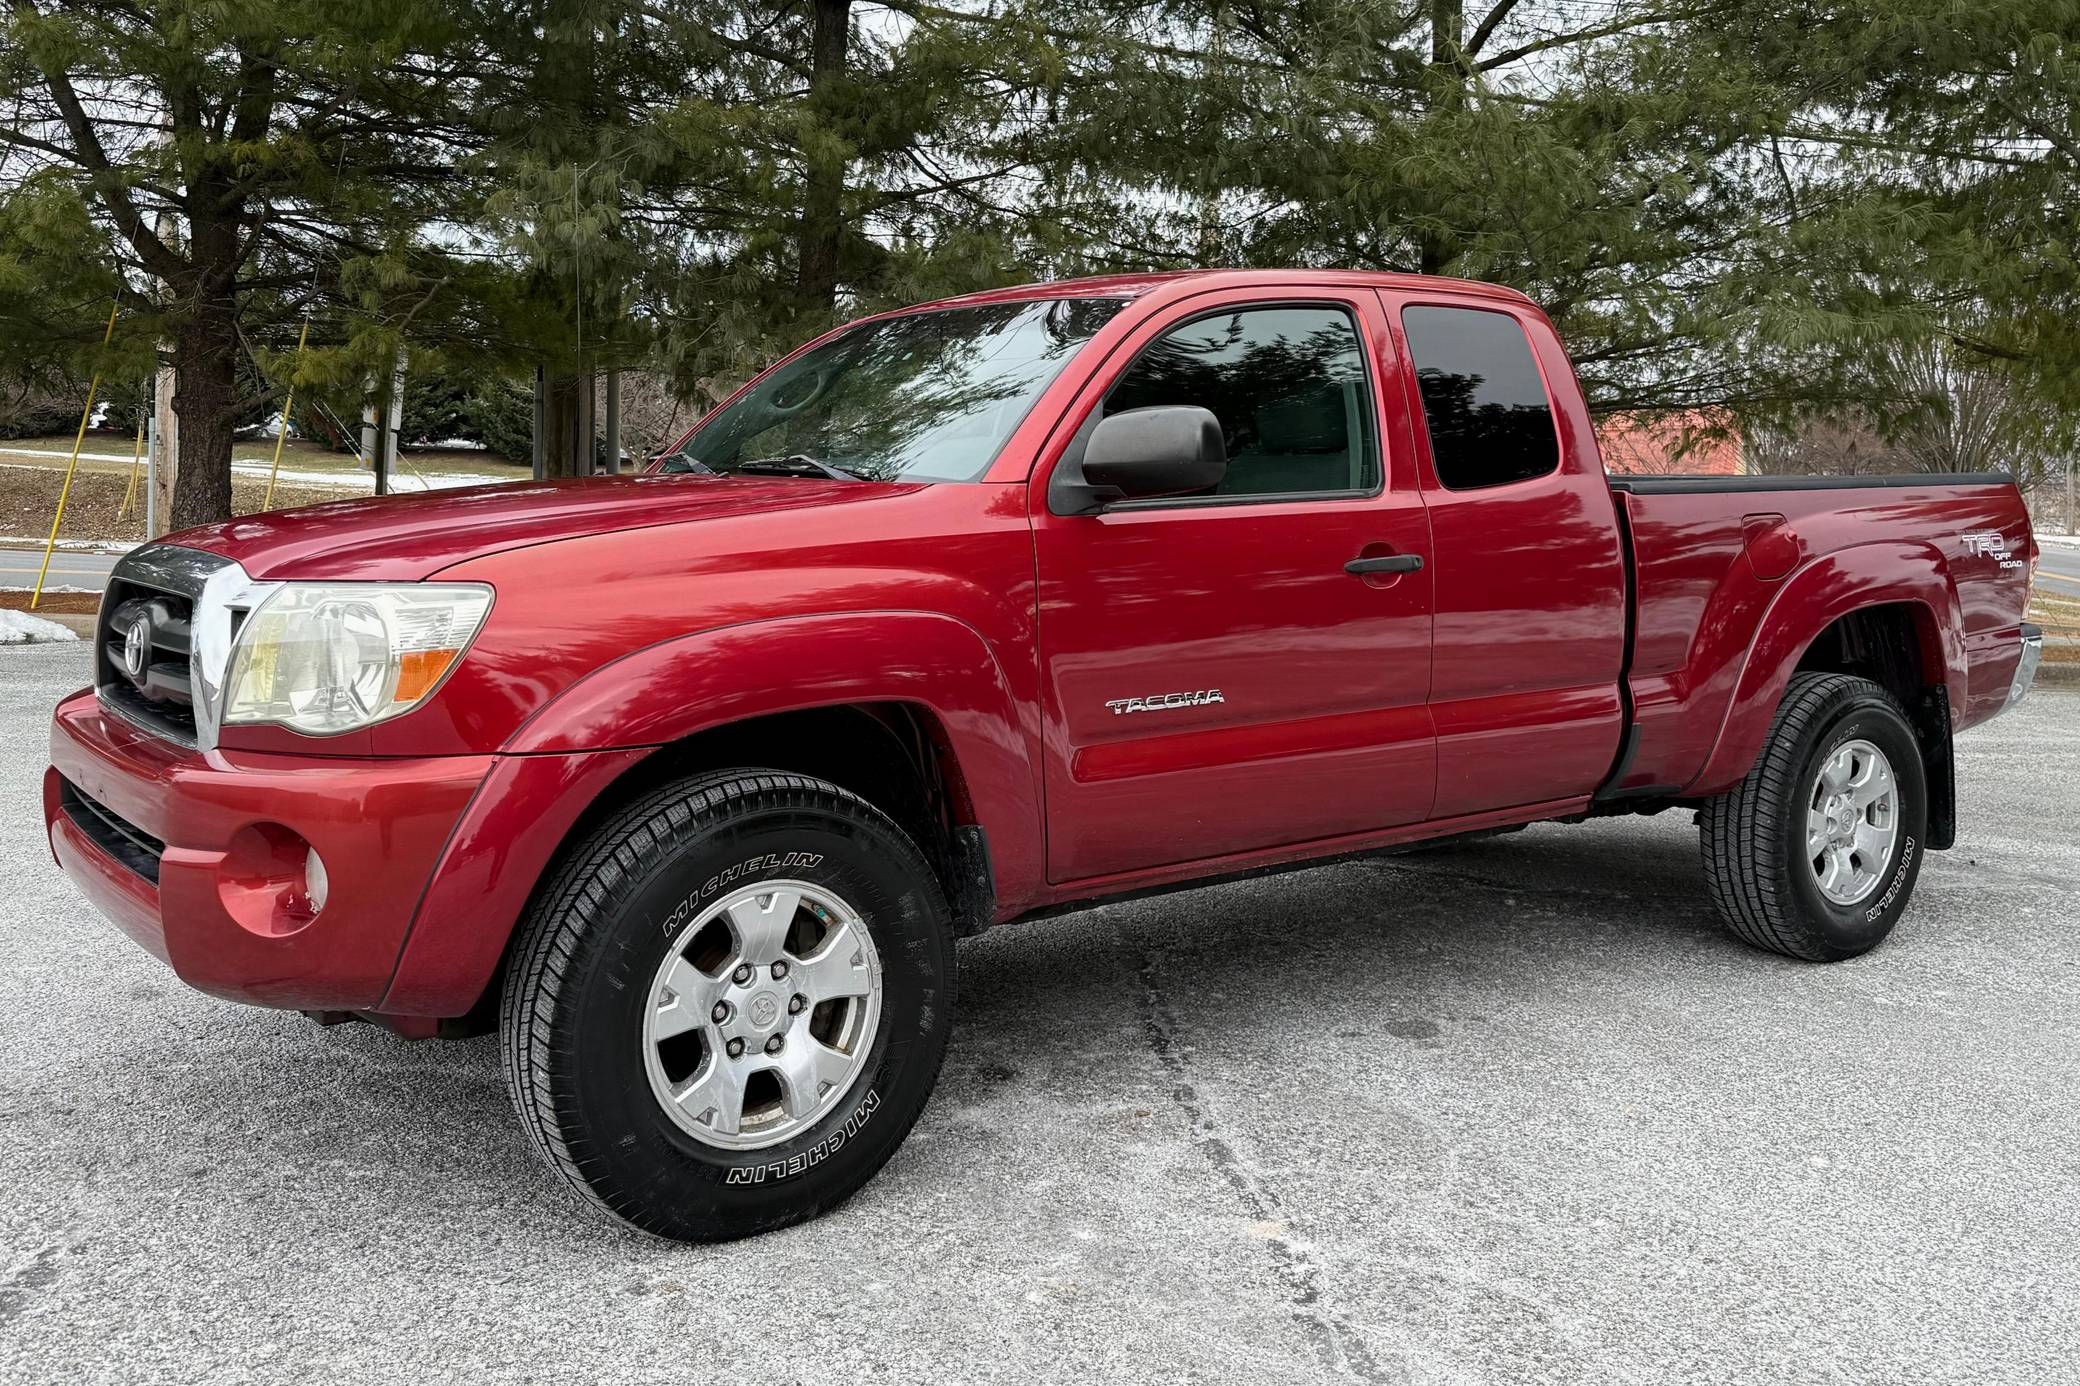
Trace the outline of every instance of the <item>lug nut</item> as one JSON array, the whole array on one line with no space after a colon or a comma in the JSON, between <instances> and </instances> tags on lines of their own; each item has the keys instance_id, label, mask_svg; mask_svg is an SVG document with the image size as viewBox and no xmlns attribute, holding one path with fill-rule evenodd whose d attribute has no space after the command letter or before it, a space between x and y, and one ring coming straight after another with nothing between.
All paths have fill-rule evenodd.
<instances>
[{"instance_id":1,"label":"lug nut","mask_svg":"<svg viewBox=\"0 0 2080 1386\"><path fill-rule=\"evenodd\" d=\"M749 963L739 965L734 971L733 979L738 985L748 984L755 974L755 970Z\"/></svg>"},{"instance_id":2,"label":"lug nut","mask_svg":"<svg viewBox=\"0 0 2080 1386\"><path fill-rule=\"evenodd\" d=\"M724 1023L729 1019L731 1012L730 1006L725 1002L717 1002L711 1012L712 1020L718 1025Z\"/></svg>"},{"instance_id":3,"label":"lug nut","mask_svg":"<svg viewBox=\"0 0 2080 1386\"><path fill-rule=\"evenodd\" d=\"M797 994L790 999L788 1009L790 1014L798 1014L806 1007L806 999L803 995Z\"/></svg>"},{"instance_id":4,"label":"lug nut","mask_svg":"<svg viewBox=\"0 0 2080 1386\"><path fill-rule=\"evenodd\" d=\"M783 1048L783 1038L776 1033L766 1041L764 1048L768 1054L778 1053Z\"/></svg>"},{"instance_id":5,"label":"lug nut","mask_svg":"<svg viewBox=\"0 0 2080 1386\"><path fill-rule=\"evenodd\" d=\"M745 1047L742 1038L731 1038L725 1046L728 1057L733 1059L741 1056Z\"/></svg>"},{"instance_id":6,"label":"lug nut","mask_svg":"<svg viewBox=\"0 0 2080 1386\"><path fill-rule=\"evenodd\" d=\"M788 967L786 961L775 961L771 968L771 976L776 980L782 979L787 975Z\"/></svg>"}]
</instances>

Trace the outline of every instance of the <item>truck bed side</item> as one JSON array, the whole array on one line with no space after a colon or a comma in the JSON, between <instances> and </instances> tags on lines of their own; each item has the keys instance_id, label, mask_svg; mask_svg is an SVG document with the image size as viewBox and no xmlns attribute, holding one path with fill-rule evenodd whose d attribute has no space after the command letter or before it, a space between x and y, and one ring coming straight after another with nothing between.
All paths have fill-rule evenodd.
<instances>
[{"instance_id":1,"label":"truck bed side","mask_svg":"<svg viewBox=\"0 0 2080 1386\"><path fill-rule=\"evenodd\" d=\"M1923 687L1944 685L1952 726L1962 728L1999 712L2014 674L2033 543L2021 498L2010 477L1991 473L1853 478L1612 478L1631 547L1636 606L1628 679L1636 726L1628 757L1606 793L1707 795L1726 790L1747 772L1791 675L1820 649L1849 648L1828 632L1853 613L1885 610L1855 626L1867 657L1910 671Z\"/></svg>"}]
</instances>

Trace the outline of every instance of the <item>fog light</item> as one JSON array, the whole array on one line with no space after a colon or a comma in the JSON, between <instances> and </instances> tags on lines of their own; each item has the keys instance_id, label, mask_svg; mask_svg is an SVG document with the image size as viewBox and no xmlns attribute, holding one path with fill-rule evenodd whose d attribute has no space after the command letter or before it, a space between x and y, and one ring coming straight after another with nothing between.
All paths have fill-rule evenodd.
<instances>
[{"instance_id":1,"label":"fog light","mask_svg":"<svg viewBox=\"0 0 2080 1386\"><path fill-rule=\"evenodd\" d=\"M329 893L329 881L323 860L313 846L308 850L305 865L305 888L313 915L324 909Z\"/></svg>"},{"instance_id":2,"label":"fog light","mask_svg":"<svg viewBox=\"0 0 2080 1386\"><path fill-rule=\"evenodd\" d=\"M261 937L281 937L296 933L313 922L328 893L328 876L311 843L284 825L260 822L239 829L230 839L217 870L217 891L226 912L246 930Z\"/></svg>"}]
</instances>

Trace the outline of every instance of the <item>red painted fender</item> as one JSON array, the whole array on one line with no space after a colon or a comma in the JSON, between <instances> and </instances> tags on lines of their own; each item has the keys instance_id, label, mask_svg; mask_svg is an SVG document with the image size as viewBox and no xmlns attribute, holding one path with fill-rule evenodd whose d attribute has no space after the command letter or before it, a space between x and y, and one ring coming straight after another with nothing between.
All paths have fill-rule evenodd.
<instances>
[{"instance_id":1,"label":"red painted fender","mask_svg":"<svg viewBox=\"0 0 2080 1386\"><path fill-rule=\"evenodd\" d=\"M979 823L989 836L1001 918L1022 909L1042 884L1040 785L1030 747L1038 741L1037 707L1016 698L997 659L979 633L954 617L922 611L874 611L749 622L658 642L610 662L572 685L528 719L502 749L493 774L452 837L422 904L382 1010L400 1015L460 1015L480 996L537 880L572 823L619 775L656 748L696 733L761 715L867 702L906 702L929 710L944 728Z\"/></svg>"},{"instance_id":2,"label":"red painted fender","mask_svg":"<svg viewBox=\"0 0 2080 1386\"><path fill-rule=\"evenodd\" d=\"M1911 604L1918 609L1928 681L1946 681L1953 720L1963 717L1967 689L1963 615L1955 581L1944 556L1931 544L1886 541L1838 550L1804 567L1786 580L1763 614L1714 747L1698 777L1684 789L1688 795L1711 795L1730 789L1745 776L1759 754L1780 701L1802 655L1833 622L1854 611L1878 605Z\"/></svg>"},{"instance_id":3,"label":"red painted fender","mask_svg":"<svg viewBox=\"0 0 2080 1386\"><path fill-rule=\"evenodd\" d=\"M980 633L954 617L934 612L887 610L773 619L734 625L658 643L613 661L573 685L517 729L506 750L518 754L570 753L666 744L693 734L762 715L868 702L908 702L932 712L945 730L979 823L989 834L1001 901L1020 900L1043 880L1041 791L1034 749L1040 736L1037 705L1018 699L994 653Z\"/></svg>"}]
</instances>

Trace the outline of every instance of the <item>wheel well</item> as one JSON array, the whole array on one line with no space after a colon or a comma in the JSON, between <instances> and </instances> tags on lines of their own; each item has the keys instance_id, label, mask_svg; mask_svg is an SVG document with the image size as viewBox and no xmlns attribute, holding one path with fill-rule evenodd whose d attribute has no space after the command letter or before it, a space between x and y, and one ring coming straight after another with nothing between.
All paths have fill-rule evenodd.
<instances>
[{"instance_id":1,"label":"wheel well","mask_svg":"<svg viewBox=\"0 0 2080 1386\"><path fill-rule=\"evenodd\" d=\"M580 841L620 806L662 784L697 773L743 766L790 772L820 778L856 794L890 816L911 835L939 875L962 932L988 924L972 916L987 903L974 898L978 869L987 874L987 863L970 796L944 727L928 708L903 702L872 702L777 713L713 727L663 746L628 770L597 797L564 838L566 845Z\"/></svg>"},{"instance_id":2,"label":"wheel well","mask_svg":"<svg viewBox=\"0 0 2080 1386\"><path fill-rule=\"evenodd\" d=\"M1911 603L1894 603L1859 609L1837 619L1808 646L1797 667L1797 672L1849 673L1870 679L1891 691L1906 707L1913 708L1929 685L1942 683L1942 672L1929 663L1935 647L1932 622L1923 608ZM1924 639L1924 625L1930 630Z\"/></svg>"},{"instance_id":3,"label":"wheel well","mask_svg":"<svg viewBox=\"0 0 2080 1386\"><path fill-rule=\"evenodd\" d=\"M988 927L994 916L994 886L986 840L976 823L973 804L944 727L927 707L901 702L872 702L771 714L713 727L658 748L605 788L574 822L534 884L539 893L568 854L623 805L665 783L705 771L742 767L784 771L822 779L852 792L890 816L910 834L937 875L952 912L955 933L964 935ZM522 930L514 928L484 993L467 1016L445 1023L443 1034L465 1036L495 1029L503 976Z\"/></svg>"},{"instance_id":4,"label":"wheel well","mask_svg":"<svg viewBox=\"0 0 2080 1386\"><path fill-rule=\"evenodd\" d=\"M1802 656L1796 671L1849 673L1872 680L1892 693L1906 711L1922 747L1929 801L1926 847L1937 851L1953 845L1955 834L1955 788L1948 695L1933 618L1926 608L1914 603L1891 603L1859 609L1837 619L1813 641Z\"/></svg>"}]
</instances>

